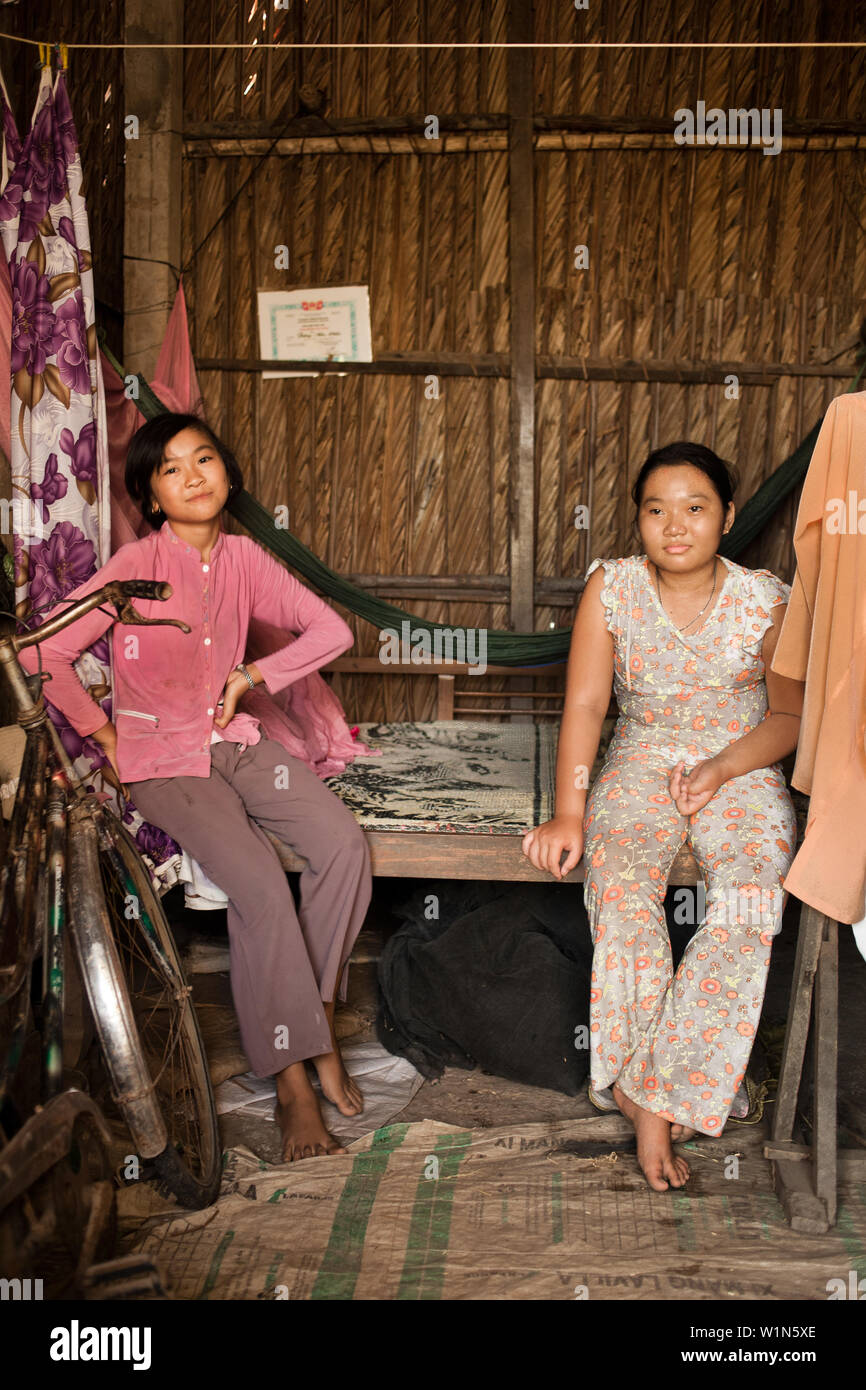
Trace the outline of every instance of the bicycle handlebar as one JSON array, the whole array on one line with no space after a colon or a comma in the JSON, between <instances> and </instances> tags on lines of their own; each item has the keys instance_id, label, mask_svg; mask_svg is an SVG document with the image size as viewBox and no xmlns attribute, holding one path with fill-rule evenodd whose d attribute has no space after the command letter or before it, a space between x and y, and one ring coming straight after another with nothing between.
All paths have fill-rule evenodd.
<instances>
[{"instance_id":1,"label":"bicycle handlebar","mask_svg":"<svg viewBox=\"0 0 866 1390\"><path fill-rule=\"evenodd\" d=\"M133 606L131 600L135 598L153 601L164 601L172 596L172 586L166 582L134 579L125 581L112 581L73 604L68 610L28 633L20 635L11 635L7 640L16 652L41 642L67 627L93 609L109 601L117 611L117 620L126 625L176 625L185 633L190 633L191 627L180 619L148 619L141 616Z\"/></svg>"},{"instance_id":2,"label":"bicycle handlebar","mask_svg":"<svg viewBox=\"0 0 866 1390\"><path fill-rule=\"evenodd\" d=\"M172 593L171 585L165 582L142 580L130 580L119 582L125 595L130 598L138 598L162 601L168 599Z\"/></svg>"}]
</instances>

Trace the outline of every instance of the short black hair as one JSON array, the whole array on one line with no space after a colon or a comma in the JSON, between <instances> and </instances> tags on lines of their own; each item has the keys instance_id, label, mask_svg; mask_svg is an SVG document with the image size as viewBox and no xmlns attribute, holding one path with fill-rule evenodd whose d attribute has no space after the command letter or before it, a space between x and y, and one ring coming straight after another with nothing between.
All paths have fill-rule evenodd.
<instances>
[{"instance_id":1,"label":"short black hair","mask_svg":"<svg viewBox=\"0 0 866 1390\"><path fill-rule=\"evenodd\" d=\"M195 428L206 436L223 461L230 484L229 499L243 489L243 474L235 456L204 420L193 414L164 412L146 423L133 435L128 449L125 470L125 484L128 495L138 506L145 521L154 529L158 529L165 519L163 511L151 511L151 477L162 462L165 448L169 441L186 428Z\"/></svg>"},{"instance_id":2,"label":"short black hair","mask_svg":"<svg viewBox=\"0 0 866 1390\"><path fill-rule=\"evenodd\" d=\"M686 464L696 467L706 475L720 499L724 513L732 501L738 482L737 474L733 467L704 445L689 441L678 441L657 449L650 453L642 466L632 487L631 494L637 513L639 513L647 480L650 474L659 467Z\"/></svg>"}]
</instances>

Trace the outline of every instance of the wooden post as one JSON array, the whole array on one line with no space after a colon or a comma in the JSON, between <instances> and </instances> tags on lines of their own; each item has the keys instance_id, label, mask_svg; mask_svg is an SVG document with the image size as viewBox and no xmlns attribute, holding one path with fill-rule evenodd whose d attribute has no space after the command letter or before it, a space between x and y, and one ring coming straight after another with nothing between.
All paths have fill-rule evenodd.
<instances>
[{"instance_id":1,"label":"wooden post","mask_svg":"<svg viewBox=\"0 0 866 1390\"><path fill-rule=\"evenodd\" d=\"M181 244L182 53L179 48L147 49L129 48L125 50L125 113L127 130L134 116L138 124L137 138L126 139L124 249L127 258L124 263L124 367L152 377L178 283L171 266L180 268ZM183 39L183 0L125 0L125 43L181 43Z\"/></svg>"},{"instance_id":2,"label":"wooden post","mask_svg":"<svg viewBox=\"0 0 866 1390\"><path fill-rule=\"evenodd\" d=\"M809 1164L799 1159L793 1138L798 1099L806 1051L816 974L822 949L826 918L809 904L802 904L786 1033L781 1064L771 1142L763 1151L772 1161L774 1185L792 1229L803 1233L820 1234L826 1231L830 1223L825 1206L816 1190L815 1174L808 1172ZM822 1108L821 1174L826 1186L826 1169L827 1157L824 1118L825 1113ZM815 1092L815 1115L819 1114L820 1096ZM815 1167L818 1156L813 1148L808 1154ZM832 1105L835 1113L835 1088Z\"/></svg>"},{"instance_id":3,"label":"wooden post","mask_svg":"<svg viewBox=\"0 0 866 1390\"><path fill-rule=\"evenodd\" d=\"M813 1161L815 1188L818 1198L824 1203L829 1224L835 1225L837 1202L837 1080L838 1056L838 923L824 916L822 920L821 944L814 996L814 1051L813 1120L814 1130Z\"/></svg>"},{"instance_id":4,"label":"wooden post","mask_svg":"<svg viewBox=\"0 0 866 1390\"><path fill-rule=\"evenodd\" d=\"M520 49L508 52L510 316L511 347L510 450L511 620L515 630L529 632L534 630L534 583L535 561L534 528L535 496L534 473L535 422L534 409L535 375L535 284L533 138L533 50ZM508 43L532 41L533 35L533 6L530 0L509 0ZM514 701L517 708L528 708L529 701Z\"/></svg>"}]
</instances>

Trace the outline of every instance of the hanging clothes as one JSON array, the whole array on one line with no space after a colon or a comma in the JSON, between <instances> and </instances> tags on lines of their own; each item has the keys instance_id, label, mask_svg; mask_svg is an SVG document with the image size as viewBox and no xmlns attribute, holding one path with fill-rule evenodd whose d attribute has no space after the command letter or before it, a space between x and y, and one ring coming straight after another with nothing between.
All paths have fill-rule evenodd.
<instances>
[{"instance_id":1,"label":"hanging clothes","mask_svg":"<svg viewBox=\"0 0 866 1390\"><path fill-rule=\"evenodd\" d=\"M805 682L804 705L792 785L811 796L804 840L785 879L785 889L839 923L856 923L864 917L866 886L866 391L842 395L831 402L818 436L800 500L794 536L797 565L790 599L772 665L780 675Z\"/></svg>"},{"instance_id":2,"label":"hanging clothes","mask_svg":"<svg viewBox=\"0 0 866 1390\"><path fill-rule=\"evenodd\" d=\"M51 608L95 572L110 557L108 470L103 386L96 342L92 263L78 143L63 69L53 79L50 66L43 66L30 131L20 140L2 74L0 78L2 181L0 185L0 237L8 269L11 298L10 373L3 391L9 405L0 410L0 431L9 421L17 616L25 629L38 627ZM78 773L104 801L115 795L99 771L107 759L95 742L82 739L60 714L52 708L52 717ZM76 668L83 684L110 717L109 647L103 639L81 655Z\"/></svg>"}]
</instances>

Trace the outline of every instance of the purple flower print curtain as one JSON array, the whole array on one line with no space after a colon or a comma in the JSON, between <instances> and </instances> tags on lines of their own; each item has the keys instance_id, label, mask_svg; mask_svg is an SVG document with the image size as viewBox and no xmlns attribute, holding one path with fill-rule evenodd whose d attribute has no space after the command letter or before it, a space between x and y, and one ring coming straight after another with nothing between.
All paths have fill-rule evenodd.
<instances>
[{"instance_id":1,"label":"purple flower print curtain","mask_svg":"<svg viewBox=\"0 0 866 1390\"><path fill-rule=\"evenodd\" d=\"M2 183L0 187L0 234L9 266L12 289L11 384L11 469L17 617L27 628L37 627L48 610L96 571L110 556L109 475L104 397L95 328L93 283L87 215L81 191L82 169L64 74L43 66L30 132L20 141L2 73ZM104 801L117 796L98 770L107 762L101 748L90 738L82 740L53 706L49 709L78 774ZM110 648L105 636L80 658L76 668L85 685L110 718Z\"/></svg>"}]
</instances>

